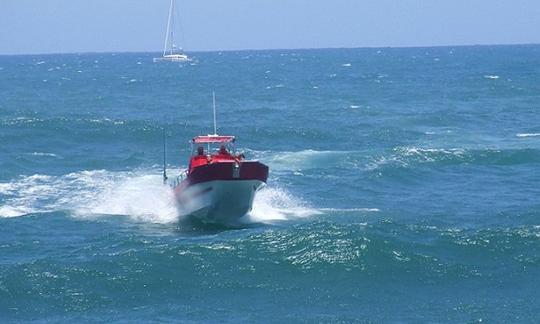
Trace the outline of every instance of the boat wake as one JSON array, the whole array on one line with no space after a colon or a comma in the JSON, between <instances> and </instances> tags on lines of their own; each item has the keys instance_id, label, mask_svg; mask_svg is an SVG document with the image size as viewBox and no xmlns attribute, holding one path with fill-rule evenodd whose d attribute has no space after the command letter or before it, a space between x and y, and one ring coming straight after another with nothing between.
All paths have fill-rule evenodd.
<instances>
[{"instance_id":1,"label":"boat wake","mask_svg":"<svg viewBox=\"0 0 540 324\"><path fill-rule=\"evenodd\" d=\"M22 176L9 182L0 183L0 217L16 217L30 214L66 211L74 217L90 219L114 215L125 216L137 221L156 223L171 223L179 220L179 216L172 191L167 187L162 185L161 175L153 169L145 170L116 172L103 170L81 171L59 176L40 175ZM252 212L246 216L246 222L269 222L277 220L284 220L296 217L305 217L319 213L316 209L310 208L306 203L284 190L279 188L266 187L259 192L255 199Z\"/></svg>"},{"instance_id":2,"label":"boat wake","mask_svg":"<svg viewBox=\"0 0 540 324\"><path fill-rule=\"evenodd\" d=\"M144 171L126 172L113 172L102 170L76 172L60 176L37 175L23 176L7 183L0 183L0 200L3 204L0 208L0 217L14 217L29 214L62 211L67 211L75 217L92 217L100 215L125 215L140 220L162 223L174 221L176 217L176 210L172 200L172 196L167 187L162 186L159 175L154 175Z\"/></svg>"}]
</instances>

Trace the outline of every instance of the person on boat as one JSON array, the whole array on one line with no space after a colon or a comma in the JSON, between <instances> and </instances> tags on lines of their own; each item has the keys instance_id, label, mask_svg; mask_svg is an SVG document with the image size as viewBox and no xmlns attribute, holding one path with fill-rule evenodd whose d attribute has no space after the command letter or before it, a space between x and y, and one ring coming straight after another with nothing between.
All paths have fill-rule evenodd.
<instances>
[{"instance_id":1,"label":"person on boat","mask_svg":"<svg viewBox=\"0 0 540 324\"><path fill-rule=\"evenodd\" d=\"M221 145L219 150L219 154L222 155L229 155L229 154L225 146L226 145Z\"/></svg>"},{"instance_id":2,"label":"person on boat","mask_svg":"<svg viewBox=\"0 0 540 324\"><path fill-rule=\"evenodd\" d=\"M205 164L209 162L207 158L204 154L204 148L200 145L197 149L197 155L193 156L190 161L189 168L189 172L191 173L195 167Z\"/></svg>"}]
</instances>

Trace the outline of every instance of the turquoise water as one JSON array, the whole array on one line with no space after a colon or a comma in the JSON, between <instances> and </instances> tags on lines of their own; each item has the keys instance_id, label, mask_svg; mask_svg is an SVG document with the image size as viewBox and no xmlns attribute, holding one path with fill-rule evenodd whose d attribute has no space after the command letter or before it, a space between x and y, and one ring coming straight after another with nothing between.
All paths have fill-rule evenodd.
<instances>
[{"instance_id":1,"label":"turquoise water","mask_svg":"<svg viewBox=\"0 0 540 324\"><path fill-rule=\"evenodd\" d=\"M536 322L540 320L540 171L540 46L498 46L389 49L292 50L194 53L194 64L152 64L153 54L108 54L0 56L0 321L50 322L86 321L323 322ZM219 133L237 135L240 149L270 166L269 184L258 196L244 228L206 228L179 221L170 192L161 185L162 131L167 130L170 175L187 164L190 137L211 132L211 91L217 93Z\"/></svg>"}]
</instances>

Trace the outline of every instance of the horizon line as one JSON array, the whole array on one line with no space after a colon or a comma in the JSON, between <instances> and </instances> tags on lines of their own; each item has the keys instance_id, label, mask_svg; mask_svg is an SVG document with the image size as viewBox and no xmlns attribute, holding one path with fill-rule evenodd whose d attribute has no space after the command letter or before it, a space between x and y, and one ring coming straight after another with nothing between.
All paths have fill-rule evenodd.
<instances>
[{"instance_id":1,"label":"horizon line","mask_svg":"<svg viewBox=\"0 0 540 324\"><path fill-rule=\"evenodd\" d=\"M312 50L346 49L387 49L400 48L404 49L411 48L433 48L456 47L468 47L511 46L529 46L540 45L540 43L531 42L529 43L515 43L471 44L461 44L457 45L453 44L443 45L420 45L376 46L367 46L349 47L345 46L327 47L316 47L294 48L254 48L236 49L214 50L205 50L183 51L186 53L210 53L233 52L273 51ZM86 51L53 52L31 53L22 53L12 54L0 53L0 56L25 56L48 55L70 55L93 54L128 54L143 53L147 54L154 53L161 53L163 50L158 50L154 51Z\"/></svg>"}]
</instances>

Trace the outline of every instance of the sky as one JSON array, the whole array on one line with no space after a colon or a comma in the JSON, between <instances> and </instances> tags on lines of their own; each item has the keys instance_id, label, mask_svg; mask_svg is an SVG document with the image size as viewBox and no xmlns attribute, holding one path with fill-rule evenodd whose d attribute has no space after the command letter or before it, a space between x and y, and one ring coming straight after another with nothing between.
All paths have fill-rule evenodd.
<instances>
[{"instance_id":1,"label":"sky","mask_svg":"<svg viewBox=\"0 0 540 324\"><path fill-rule=\"evenodd\" d=\"M367 47L429 46L456 45L540 43L540 0L296 0L177 0L184 35L182 47L188 51L294 48ZM162 50L167 19L169 0L0 0L0 54L70 53L75 52L155 52Z\"/></svg>"}]
</instances>

